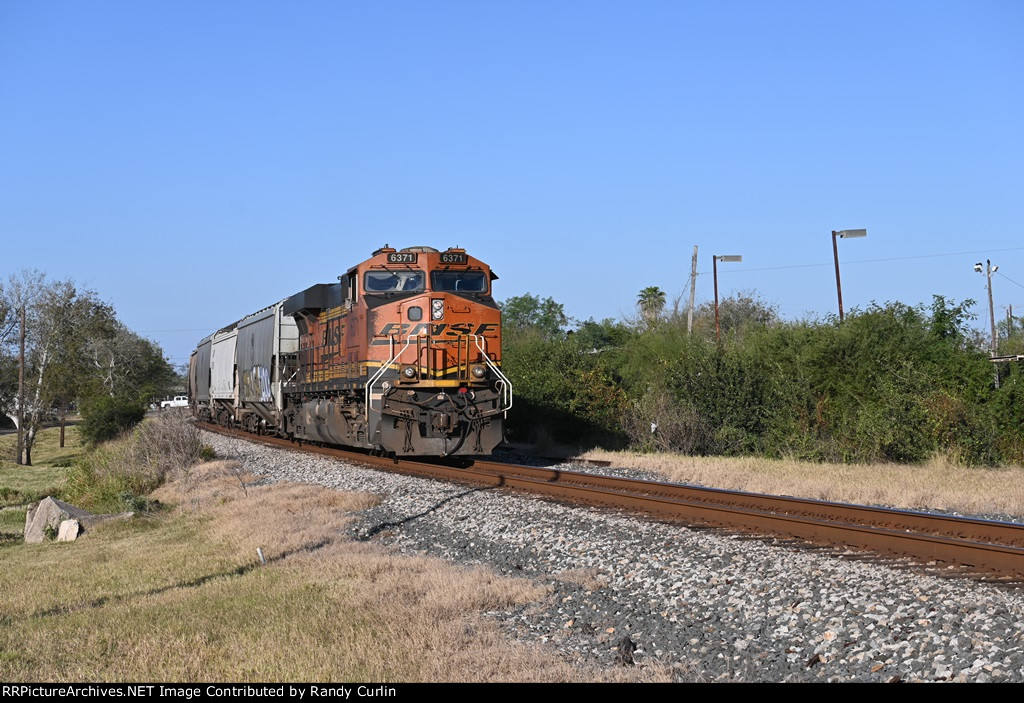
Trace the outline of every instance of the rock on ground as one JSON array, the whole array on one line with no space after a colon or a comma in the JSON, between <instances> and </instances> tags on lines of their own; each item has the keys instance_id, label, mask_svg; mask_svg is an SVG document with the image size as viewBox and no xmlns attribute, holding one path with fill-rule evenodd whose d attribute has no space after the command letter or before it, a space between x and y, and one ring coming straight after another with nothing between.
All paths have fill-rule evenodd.
<instances>
[{"instance_id":1,"label":"rock on ground","mask_svg":"<svg viewBox=\"0 0 1024 703\"><path fill-rule=\"evenodd\" d=\"M72 519L81 523L92 514L82 509L51 497L47 497L36 506L30 507L27 513L24 539L25 543L39 543L45 541L47 528L58 529L62 522Z\"/></svg>"},{"instance_id":2,"label":"rock on ground","mask_svg":"<svg viewBox=\"0 0 1024 703\"><path fill-rule=\"evenodd\" d=\"M62 542L67 542L76 540L80 532L80 524L78 520L72 519L61 521L57 538L57 541Z\"/></svg>"},{"instance_id":3,"label":"rock on ground","mask_svg":"<svg viewBox=\"0 0 1024 703\"><path fill-rule=\"evenodd\" d=\"M116 514L93 514L83 509L52 497L47 497L37 505L30 506L27 512L24 536L25 543L40 543L46 540L48 528L58 532L57 541L72 541L89 528L107 520L131 518L135 513L131 512ZM74 527L63 524L74 521Z\"/></svg>"}]
</instances>

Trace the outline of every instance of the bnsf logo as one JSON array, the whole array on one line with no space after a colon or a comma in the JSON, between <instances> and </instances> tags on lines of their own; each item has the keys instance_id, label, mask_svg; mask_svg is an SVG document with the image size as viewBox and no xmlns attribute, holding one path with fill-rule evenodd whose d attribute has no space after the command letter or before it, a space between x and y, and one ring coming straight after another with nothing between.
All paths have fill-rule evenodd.
<instances>
[{"instance_id":1,"label":"bnsf logo","mask_svg":"<svg viewBox=\"0 0 1024 703\"><path fill-rule=\"evenodd\" d=\"M474 334L479 335L484 335L498 328L498 324L490 323L484 323L477 326L474 333L474 325L470 323L457 323L449 325L445 323L434 324L420 323L413 327L410 323L391 323L384 326L375 336L389 337L393 335L404 337L411 335L416 336L427 334L434 337L442 336L451 337Z\"/></svg>"}]
</instances>

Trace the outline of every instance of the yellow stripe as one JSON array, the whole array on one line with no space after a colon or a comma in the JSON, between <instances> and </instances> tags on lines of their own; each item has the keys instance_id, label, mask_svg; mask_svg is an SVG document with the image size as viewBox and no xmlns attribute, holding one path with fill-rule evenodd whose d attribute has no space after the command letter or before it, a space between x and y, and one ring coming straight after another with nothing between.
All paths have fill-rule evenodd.
<instances>
[{"instance_id":1,"label":"yellow stripe","mask_svg":"<svg viewBox=\"0 0 1024 703\"><path fill-rule=\"evenodd\" d=\"M350 311L344 306L338 306L319 313L318 320L320 323L324 323L330 319L335 319L347 317Z\"/></svg>"}]
</instances>

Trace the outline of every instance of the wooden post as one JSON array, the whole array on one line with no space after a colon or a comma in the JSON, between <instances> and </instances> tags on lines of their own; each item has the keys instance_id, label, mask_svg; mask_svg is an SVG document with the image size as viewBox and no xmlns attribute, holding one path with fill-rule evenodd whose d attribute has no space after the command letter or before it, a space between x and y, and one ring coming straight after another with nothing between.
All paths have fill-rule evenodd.
<instances>
[{"instance_id":1,"label":"wooden post","mask_svg":"<svg viewBox=\"0 0 1024 703\"><path fill-rule=\"evenodd\" d=\"M25 305L23 301L21 309L20 322L19 380L18 389L18 406L17 413L18 417L17 452L16 463L22 466L25 447L24 425L25 419L24 405L25 363L25 342L26 336L25 331L26 321Z\"/></svg>"},{"instance_id":2,"label":"wooden post","mask_svg":"<svg viewBox=\"0 0 1024 703\"><path fill-rule=\"evenodd\" d=\"M693 312L695 300L695 287L697 275L697 266L698 246L695 244L692 258L689 301L687 312L687 332L689 336L692 331Z\"/></svg>"}]
</instances>

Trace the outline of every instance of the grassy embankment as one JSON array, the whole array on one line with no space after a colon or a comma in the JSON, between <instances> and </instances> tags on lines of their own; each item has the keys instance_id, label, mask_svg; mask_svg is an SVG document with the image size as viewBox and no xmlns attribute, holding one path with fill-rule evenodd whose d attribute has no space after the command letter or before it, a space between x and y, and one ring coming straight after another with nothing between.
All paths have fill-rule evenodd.
<instances>
[{"instance_id":1,"label":"grassy embankment","mask_svg":"<svg viewBox=\"0 0 1024 703\"><path fill-rule=\"evenodd\" d=\"M934 509L951 510L968 514L1003 514L1024 517L1024 467L1017 466L996 468L963 466L937 458L923 465L889 464L838 464L750 457L695 457L664 453L615 452L593 450L580 454L581 458L612 461L614 465L655 472L672 481L723 488L836 501L886 505L911 509Z\"/></svg>"},{"instance_id":2,"label":"grassy embankment","mask_svg":"<svg viewBox=\"0 0 1024 703\"><path fill-rule=\"evenodd\" d=\"M377 503L377 496L343 493L317 486L288 484L256 486L236 462L218 460L180 471L151 497L173 507L132 521L104 524L76 542L27 545L10 539L0 544L0 624L0 681L307 681L314 680L445 681L641 680L664 677L662 668L598 671L561 662L551 651L510 642L482 612L547 598L547 591L528 580L503 578L484 568L462 569L435 559L391 556L375 544L354 542L342 532L353 513ZM261 547L270 564L260 566L255 548Z\"/></svg>"}]
</instances>

